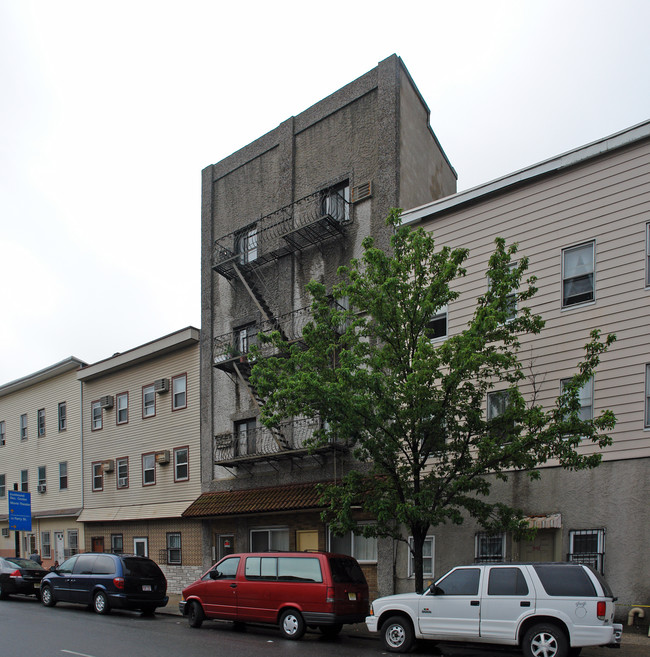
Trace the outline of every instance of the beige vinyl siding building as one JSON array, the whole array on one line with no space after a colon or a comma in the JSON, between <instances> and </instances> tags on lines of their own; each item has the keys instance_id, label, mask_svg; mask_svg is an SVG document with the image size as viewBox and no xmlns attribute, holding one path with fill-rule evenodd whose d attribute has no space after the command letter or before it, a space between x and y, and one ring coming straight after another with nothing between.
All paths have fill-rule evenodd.
<instances>
[{"instance_id":1,"label":"beige vinyl siding building","mask_svg":"<svg viewBox=\"0 0 650 657\"><path fill-rule=\"evenodd\" d=\"M169 591L178 592L201 573L201 527L197 521L181 519L181 514L201 492L199 420L199 331L191 326L182 330L80 370L77 377L82 383L83 425L84 509L80 519L85 527L85 550L136 553L148 556L157 562L167 575Z\"/></svg>"},{"instance_id":2,"label":"beige vinyl siding building","mask_svg":"<svg viewBox=\"0 0 650 657\"><path fill-rule=\"evenodd\" d=\"M46 567L76 552L83 543L83 527L76 521L82 507L81 439L80 385L76 378L76 371L86 363L72 357L0 387L0 529L0 556L28 556L34 552L40 553ZM31 498L32 520L32 531L10 531L8 520L8 492L14 490L29 492Z\"/></svg>"},{"instance_id":3,"label":"beige vinyl siding building","mask_svg":"<svg viewBox=\"0 0 650 657\"><path fill-rule=\"evenodd\" d=\"M486 267L497 235L519 245L519 254L529 257L529 273L537 277L538 294L527 304L547 322L541 335L523 339L521 353L530 368L529 395L536 386L538 399L551 405L560 392L562 379L572 376L593 328L617 335L617 340L599 365L591 388L583 391L583 411L595 415L612 408L617 418L612 446L604 450L602 466L587 472L568 472L549 463L538 482L529 482L521 473L494 488L496 496L523 509L539 532L534 542L517 543L508 536L486 537L470 522L459 528L442 527L431 529L433 577L441 576L450 565L487 558L545 561L574 559L591 563L603 572L622 602L647 604L650 599L650 580L638 574L650 571L650 524L638 517L644 517L650 495L650 380L650 339L647 332L650 318L649 256L650 249L650 121L612 136L492 182L404 213L404 221L432 232L439 246L468 247L467 275L455 284L462 296L448 308L448 335L461 331L471 317L477 298L487 290ZM619 617L628 613L623 604L618 609ZM402 572L406 572L406 555L402 555ZM586 444L581 449L588 453L595 448ZM408 589L406 578L399 585Z\"/></svg>"}]
</instances>

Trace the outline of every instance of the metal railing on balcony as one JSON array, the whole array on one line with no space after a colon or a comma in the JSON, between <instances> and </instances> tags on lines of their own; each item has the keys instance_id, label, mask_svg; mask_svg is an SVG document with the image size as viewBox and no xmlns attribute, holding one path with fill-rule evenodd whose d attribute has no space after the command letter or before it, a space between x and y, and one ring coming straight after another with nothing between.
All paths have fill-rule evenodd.
<instances>
[{"instance_id":1,"label":"metal railing on balcony","mask_svg":"<svg viewBox=\"0 0 650 657\"><path fill-rule=\"evenodd\" d=\"M228 279L235 277L235 266L244 270L262 265L296 250L300 250L342 234L345 226L350 222L350 204L348 199L342 197L335 192L317 192L296 201L265 216L250 222L246 227L219 238L214 242L213 253L213 269ZM329 201L335 195L336 202Z\"/></svg>"}]
</instances>

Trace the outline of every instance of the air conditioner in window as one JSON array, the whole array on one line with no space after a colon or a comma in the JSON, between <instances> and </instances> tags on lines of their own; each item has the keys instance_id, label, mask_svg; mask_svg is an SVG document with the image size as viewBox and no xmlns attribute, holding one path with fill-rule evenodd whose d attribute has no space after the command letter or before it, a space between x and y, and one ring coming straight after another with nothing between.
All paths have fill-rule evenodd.
<instances>
[{"instance_id":1,"label":"air conditioner in window","mask_svg":"<svg viewBox=\"0 0 650 657\"><path fill-rule=\"evenodd\" d=\"M118 486L122 488L123 487L127 487L128 485L128 478L126 477L120 477L118 480Z\"/></svg>"},{"instance_id":2,"label":"air conditioner in window","mask_svg":"<svg viewBox=\"0 0 650 657\"><path fill-rule=\"evenodd\" d=\"M114 460L106 460L102 462L102 469L104 473L108 473L113 471L114 469Z\"/></svg>"},{"instance_id":3,"label":"air conditioner in window","mask_svg":"<svg viewBox=\"0 0 650 657\"><path fill-rule=\"evenodd\" d=\"M100 398L100 404L101 408L106 409L112 408L114 404L114 399L112 395L108 395Z\"/></svg>"},{"instance_id":4,"label":"air conditioner in window","mask_svg":"<svg viewBox=\"0 0 650 657\"><path fill-rule=\"evenodd\" d=\"M162 465L167 464L170 462L170 451L168 450L163 450L158 452L157 451L155 458L157 463Z\"/></svg>"},{"instance_id":5,"label":"air conditioner in window","mask_svg":"<svg viewBox=\"0 0 650 657\"><path fill-rule=\"evenodd\" d=\"M9 528L2 528L2 537L6 538L10 536L10 532Z\"/></svg>"},{"instance_id":6,"label":"air conditioner in window","mask_svg":"<svg viewBox=\"0 0 650 657\"><path fill-rule=\"evenodd\" d=\"M164 393L169 391L169 379L165 378L161 378L154 382L154 389L156 393Z\"/></svg>"},{"instance_id":7,"label":"air conditioner in window","mask_svg":"<svg viewBox=\"0 0 650 657\"><path fill-rule=\"evenodd\" d=\"M46 484L38 484L37 489L38 492L41 493L45 493L46 491Z\"/></svg>"}]
</instances>

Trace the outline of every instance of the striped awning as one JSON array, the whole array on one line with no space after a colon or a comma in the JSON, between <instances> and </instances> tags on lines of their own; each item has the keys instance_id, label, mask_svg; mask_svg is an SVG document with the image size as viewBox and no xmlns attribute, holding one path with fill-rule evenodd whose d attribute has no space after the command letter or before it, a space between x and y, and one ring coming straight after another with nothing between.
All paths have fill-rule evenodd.
<instances>
[{"instance_id":1,"label":"striped awning","mask_svg":"<svg viewBox=\"0 0 650 657\"><path fill-rule=\"evenodd\" d=\"M553 513L555 514L527 516L526 519L530 528L541 529L560 529L562 526L562 522L561 513Z\"/></svg>"}]
</instances>

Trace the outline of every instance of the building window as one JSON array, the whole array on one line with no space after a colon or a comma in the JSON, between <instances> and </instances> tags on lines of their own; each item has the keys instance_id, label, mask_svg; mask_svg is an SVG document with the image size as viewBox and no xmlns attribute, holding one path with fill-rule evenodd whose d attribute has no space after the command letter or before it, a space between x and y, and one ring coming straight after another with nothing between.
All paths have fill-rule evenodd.
<instances>
[{"instance_id":1,"label":"building window","mask_svg":"<svg viewBox=\"0 0 650 657\"><path fill-rule=\"evenodd\" d=\"M329 551L352 556L360 562L369 562L373 563L377 561L377 539L374 537L365 538L364 536L356 535L352 532L348 532L342 536L335 536L329 531L328 541L329 543Z\"/></svg>"},{"instance_id":2,"label":"building window","mask_svg":"<svg viewBox=\"0 0 650 657\"><path fill-rule=\"evenodd\" d=\"M59 490L66 490L68 487L68 466L67 462L59 462Z\"/></svg>"},{"instance_id":3,"label":"building window","mask_svg":"<svg viewBox=\"0 0 650 657\"><path fill-rule=\"evenodd\" d=\"M250 541L251 551L256 552L271 551L269 550L285 551L289 551L289 532L287 528L266 528L260 529L250 530Z\"/></svg>"},{"instance_id":4,"label":"building window","mask_svg":"<svg viewBox=\"0 0 650 657\"><path fill-rule=\"evenodd\" d=\"M142 464L143 482L143 486L153 485L156 483L155 476L155 453L151 453L142 455Z\"/></svg>"},{"instance_id":5,"label":"building window","mask_svg":"<svg viewBox=\"0 0 650 657\"><path fill-rule=\"evenodd\" d=\"M127 457L117 459L116 463L117 475L117 488L120 489L129 488L128 457Z\"/></svg>"},{"instance_id":6,"label":"building window","mask_svg":"<svg viewBox=\"0 0 650 657\"><path fill-rule=\"evenodd\" d=\"M258 256L258 240L257 227L253 225L241 231L236 238L236 244L235 246L237 254L239 254L241 264L246 264L255 261Z\"/></svg>"},{"instance_id":7,"label":"building window","mask_svg":"<svg viewBox=\"0 0 650 657\"><path fill-rule=\"evenodd\" d=\"M51 546L51 536L49 531L45 531L41 533L41 557L45 559L50 559L52 555Z\"/></svg>"},{"instance_id":8,"label":"building window","mask_svg":"<svg viewBox=\"0 0 650 657\"><path fill-rule=\"evenodd\" d=\"M2 498L6 497L6 475L4 474L0 474L0 498Z\"/></svg>"},{"instance_id":9,"label":"building window","mask_svg":"<svg viewBox=\"0 0 650 657\"><path fill-rule=\"evenodd\" d=\"M428 578L434 578L434 536L426 536L423 546L423 577ZM415 572L414 569L414 563L412 551L413 543L413 538L409 536L408 568L409 577L413 577Z\"/></svg>"},{"instance_id":10,"label":"building window","mask_svg":"<svg viewBox=\"0 0 650 657\"><path fill-rule=\"evenodd\" d=\"M506 297L506 305L507 311L506 318L506 322L512 321L516 317L517 307L517 296L516 291L514 288ZM517 262L511 262L508 267L510 274L517 266ZM488 275L488 290L492 289L491 288L491 280Z\"/></svg>"},{"instance_id":11,"label":"building window","mask_svg":"<svg viewBox=\"0 0 650 657\"><path fill-rule=\"evenodd\" d=\"M148 557L148 537L137 537L133 539L134 552L137 556Z\"/></svg>"},{"instance_id":12,"label":"building window","mask_svg":"<svg viewBox=\"0 0 650 657\"><path fill-rule=\"evenodd\" d=\"M66 431L67 427L67 406L66 402L62 402L58 404L58 428L59 432Z\"/></svg>"},{"instance_id":13,"label":"building window","mask_svg":"<svg viewBox=\"0 0 650 657\"><path fill-rule=\"evenodd\" d=\"M45 492L46 488L46 466L38 466L38 492Z\"/></svg>"},{"instance_id":14,"label":"building window","mask_svg":"<svg viewBox=\"0 0 650 657\"><path fill-rule=\"evenodd\" d=\"M593 301L595 297L594 276L595 253L594 246L594 241L574 247L562 250L562 307L568 307Z\"/></svg>"},{"instance_id":15,"label":"building window","mask_svg":"<svg viewBox=\"0 0 650 657\"><path fill-rule=\"evenodd\" d=\"M21 476L20 490L23 492L27 492L29 491L28 482L28 470L21 470L21 473L20 478Z\"/></svg>"},{"instance_id":16,"label":"building window","mask_svg":"<svg viewBox=\"0 0 650 657\"><path fill-rule=\"evenodd\" d=\"M78 530L68 530L67 534L68 538L68 549L66 557L72 556L78 554L79 550L78 539Z\"/></svg>"},{"instance_id":17,"label":"building window","mask_svg":"<svg viewBox=\"0 0 650 657\"><path fill-rule=\"evenodd\" d=\"M153 384L148 386L144 386L142 390L143 418L146 418L155 416L156 411L155 388Z\"/></svg>"},{"instance_id":18,"label":"building window","mask_svg":"<svg viewBox=\"0 0 650 657\"><path fill-rule=\"evenodd\" d=\"M505 544L506 538L505 533L492 534L484 533L477 533L475 536L475 562L479 563L484 562L501 562L505 561Z\"/></svg>"},{"instance_id":19,"label":"building window","mask_svg":"<svg viewBox=\"0 0 650 657\"><path fill-rule=\"evenodd\" d=\"M101 462L97 462L92 464L92 491L103 491L103 466Z\"/></svg>"},{"instance_id":20,"label":"building window","mask_svg":"<svg viewBox=\"0 0 650 657\"><path fill-rule=\"evenodd\" d=\"M331 188L323 192L321 198L321 216L329 216L340 222L349 221L350 215L350 189L348 183Z\"/></svg>"},{"instance_id":21,"label":"building window","mask_svg":"<svg viewBox=\"0 0 650 657\"><path fill-rule=\"evenodd\" d=\"M645 392L645 416L644 425L646 428L650 428L650 364L646 364L646 369Z\"/></svg>"},{"instance_id":22,"label":"building window","mask_svg":"<svg viewBox=\"0 0 650 657\"><path fill-rule=\"evenodd\" d=\"M123 553L123 534L111 534L111 552L115 554L119 554Z\"/></svg>"},{"instance_id":23,"label":"building window","mask_svg":"<svg viewBox=\"0 0 650 657\"><path fill-rule=\"evenodd\" d=\"M487 397L487 419L493 436L496 436L507 442L513 430L515 423L504 416L509 407L509 391L503 390L488 392Z\"/></svg>"},{"instance_id":24,"label":"building window","mask_svg":"<svg viewBox=\"0 0 650 657\"><path fill-rule=\"evenodd\" d=\"M174 449L174 481L185 481L189 479L189 448L186 447Z\"/></svg>"},{"instance_id":25,"label":"building window","mask_svg":"<svg viewBox=\"0 0 650 657\"><path fill-rule=\"evenodd\" d=\"M126 393L121 393L116 396L116 423L119 425L128 423L128 392Z\"/></svg>"},{"instance_id":26,"label":"building window","mask_svg":"<svg viewBox=\"0 0 650 657\"><path fill-rule=\"evenodd\" d=\"M568 556L568 561L573 561L589 565L601 573L604 573L604 549L605 529L588 529L586 530L571 530L569 534L570 542L570 552Z\"/></svg>"},{"instance_id":27,"label":"building window","mask_svg":"<svg viewBox=\"0 0 650 657\"><path fill-rule=\"evenodd\" d=\"M590 378L579 390L578 395L580 405L579 416L579 420L586 421L593 419L593 378ZM565 386L569 383L571 379L561 379L561 393L564 392Z\"/></svg>"},{"instance_id":28,"label":"building window","mask_svg":"<svg viewBox=\"0 0 650 657\"><path fill-rule=\"evenodd\" d=\"M167 533L167 539L166 543L167 547L167 564L176 565L180 565L182 562L181 539L181 532L175 532L173 533Z\"/></svg>"},{"instance_id":29,"label":"building window","mask_svg":"<svg viewBox=\"0 0 650 657\"><path fill-rule=\"evenodd\" d=\"M187 408L187 375L183 374L172 378L172 411Z\"/></svg>"},{"instance_id":30,"label":"building window","mask_svg":"<svg viewBox=\"0 0 650 657\"><path fill-rule=\"evenodd\" d=\"M39 409L37 412L37 434L39 438L45 436L45 409Z\"/></svg>"},{"instance_id":31,"label":"building window","mask_svg":"<svg viewBox=\"0 0 650 657\"><path fill-rule=\"evenodd\" d=\"M6 443L6 426L5 421L0 421L0 446L4 446Z\"/></svg>"},{"instance_id":32,"label":"building window","mask_svg":"<svg viewBox=\"0 0 650 657\"><path fill-rule=\"evenodd\" d=\"M426 330L427 337L431 340L435 340L447 337L448 333L448 307L446 304L436 312L427 325Z\"/></svg>"},{"instance_id":33,"label":"building window","mask_svg":"<svg viewBox=\"0 0 650 657\"><path fill-rule=\"evenodd\" d=\"M22 414L20 417L20 439L22 440L26 440L27 438L27 414Z\"/></svg>"},{"instance_id":34,"label":"building window","mask_svg":"<svg viewBox=\"0 0 650 657\"><path fill-rule=\"evenodd\" d=\"M257 453L256 444L256 439L257 435L255 418L235 422L234 426L235 432L235 456L253 454Z\"/></svg>"},{"instance_id":35,"label":"building window","mask_svg":"<svg viewBox=\"0 0 650 657\"><path fill-rule=\"evenodd\" d=\"M94 401L91 405L91 431L101 430L103 426L103 412L100 401Z\"/></svg>"}]
</instances>

